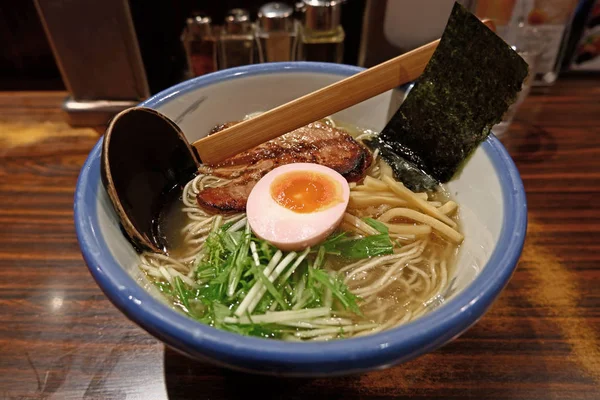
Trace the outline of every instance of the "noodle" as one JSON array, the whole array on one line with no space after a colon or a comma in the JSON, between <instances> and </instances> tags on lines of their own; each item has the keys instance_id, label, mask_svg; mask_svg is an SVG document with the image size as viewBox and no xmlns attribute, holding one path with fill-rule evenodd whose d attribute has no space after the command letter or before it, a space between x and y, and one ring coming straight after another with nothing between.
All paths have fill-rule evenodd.
<instances>
[{"instance_id":1,"label":"noodle","mask_svg":"<svg viewBox=\"0 0 600 400\"><path fill-rule=\"evenodd\" d=\"M443 214L448 215L454 212L458 207L457 203L453 201L448 201L448 202L439 207L437 210Z\"/></svg>"},{"instance_id":2,"label":"noodle","mask_svg":"<svg viewBox=\"0 0 600 400\"><path fill-rule=\"evenodd\" d=\"M458 225L448 217L441 213L434 207L430 205L423 199L417 196L402 184L393 180L392 178L386 176L382 180L399 196L405 198L410 204L420 209L432 217L436 218L453 228L454 228Z\"/></svg>"},{"instance_id":3,"label":"noodle","mask_svg":"<svg viewBox=\"0 0 600 400\"><path fill-rule=\"evenodd\" d=\"M296 284L289 306L285 311L277 300L269 304L263 314L252 314L267 294L267 282L257 280L224 321L232 324L277 323L285 329L282 339L297 341L321 341L347 337L367 335L410 322L444 301L444 297L449 290L449 278L458 247L463 239L456 221L458 204L446 198L443 193L415 193L393 178L393 171L375 150L373 160L363 181L350 184L350 196L348 207L338 228L356 238L381 234L374 226L364 221L365 217L372 218L386 228L394 244L393 253L351 262L336 260L327 261L321 268L330 276L340 276L342 281L354 295L358 296L362 317L340 307L330 288L326 289L323 301L319 307L305 308L311 297L311 292L304 276L298 276L297 270L305 258L310 264L314 258L307 250L301 253L276 251L268 261L260 260L256 242L249 242L249 249L254 265L260 269L267 280L285 286L290 279ZM213 215L198 207L196 197L202 190L227 184L229 180L206 174L199 174L185 185L179 208L173 212L185 216L185 222L177 226L180 243L169 256L147 252L140 254L140 268L153 283L173 285L178 278L192 289L202 290L204 284L214 278L209 271L195 272L210 234L227 224L226 231L241 234L249 229L245 213ZM228 294L233 294L237 281L225 282ZM363 131L355 137L359 140L375 135L370 131ZM341 125L329 118L323 122L333 127Z\"/></svg>"},{"instance_id":4,"label":"noodle","mask_svg":"<svg viewBox=\"0 0 600 400\"><path fill-rule=\"evenodd\" d=\"M395 218L401 217L411 219L428 225L443 235L457 244L461 242L464 238L462 234L437 220L429 216L414 210L406 208L395 208L386 212L378 218L383 222L388 222Z\"/></svg>"}]
</instances>

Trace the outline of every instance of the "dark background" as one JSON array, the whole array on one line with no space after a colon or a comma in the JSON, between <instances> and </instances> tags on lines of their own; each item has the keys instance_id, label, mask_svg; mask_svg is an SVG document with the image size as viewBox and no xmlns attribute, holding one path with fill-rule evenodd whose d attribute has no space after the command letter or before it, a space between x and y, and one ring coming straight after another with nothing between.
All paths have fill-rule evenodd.
<instances>
[{"instance_id":1,"label":"dark background","mask_svg":"<svg viewBox=\"0 0 600 400\"><path fill-rule=\"evenodd\" d=\"M203 11L211 15L215 24L221 24L227 11L232 8L240 7L248 9L254 20L259 6L271 0L175 0L151 2L144 0L129 0L133 20L150 87L151 93L155 93L182 80L186 59L179 39L187 18L194 11ZM65 88L38 15L33 0L0 0L0 90L64 90ZM364 11L366 0L346 0L342 7L342 24L346 33L344 59L344 64L357 65ZM576 46L595 0L580 0L568 41L564 44L566 47L563 68L565 71L574 55ZM281 0L293 6L296 1L290 0Z\"/></svg>"},{"instance_id":2,"label":"dark background","mask_svg":"<svg viewBox=\"0 0 600 400\"><path fill-rule=\"evenodd\" d=\"M221 24L228 9L239 7L248 9L254 20L259 7L270 0L176 0L156 2L152 4L146 0L130 0L130 7L148 79L151 92L155 93L180 81L185 59L180 40L180 36L187 17L195 10L207 12L216 24ZM64 88L60 74L38 15L32 0L0 0L0 90L59 90ZM346 32L344 63L356 65L357 61L365 0L347 0L342 7L342 24ZM284 1L293 7L295 1Z\"/></svg>"},{"instance_id":3,"label":"dark background","mask_svg":"<svg viewBox=\"0 0 600 400\"><path fill-rule=\"evenodd\" d=\"M53 57L51 49L47 40L39 18L32 0L0 0L0 90L43 90L64 89L60 74Z\"/></svg>"}]
</instances>

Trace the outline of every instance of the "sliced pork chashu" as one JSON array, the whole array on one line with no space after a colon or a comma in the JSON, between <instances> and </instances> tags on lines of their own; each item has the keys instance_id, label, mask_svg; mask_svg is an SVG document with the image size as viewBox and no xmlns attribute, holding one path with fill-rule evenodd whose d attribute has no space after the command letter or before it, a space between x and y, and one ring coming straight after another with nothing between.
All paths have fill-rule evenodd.
<instances>
[{"instance_id":1,"label":"sliced pork chashu","mask_svg":"<svg viewBox=\"0 0 600 400\"><path fill-rule=\"evenodd\" d=\"M368 149L359 143L345 131L331 127L321 122L315 122L257 146L251 150L235 155L214 166L202 166L200 172L232 180L226 185L215 188L206 188L198 194L197 199L199 206L207 210L215 212L241 212L245 211L247 199L253 187L266 173L279 166L292 163L316 163L332 168L343 176L350 182L359 181L372 162L372 158ZM218 126L210 132L213 133L235 124L228 123Z\"/></svg>"}]
</instances>

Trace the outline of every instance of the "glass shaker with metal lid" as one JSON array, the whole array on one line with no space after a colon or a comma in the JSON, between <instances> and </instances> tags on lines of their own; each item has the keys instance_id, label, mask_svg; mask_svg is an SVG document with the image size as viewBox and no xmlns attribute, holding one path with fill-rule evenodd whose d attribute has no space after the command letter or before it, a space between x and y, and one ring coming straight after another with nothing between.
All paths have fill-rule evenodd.
<instances>
[{"instance_id":1,"label":"glass shaker with metal lid","mask_svg":"<svg viewBox=\"0 0 600 400\"><path fill-rule=\"evenodd\" d=\"M285 3L277 2L272 2L263 5L258 12L258 20L256 32L257 42L259 49L260 62L271 62L290 61L295 60L297 40L297 29L296 22L293 17L294 9Z\"/></svg>"},{"instance_id":2,"label":"glass shaker with metal lid","mask_svg":"<svg viewBox=\"0 0 600 400\"><path fill-rule=\"evenodd\" d=\"M254 33L254 28L247 10L237 8L229 11L225 18L225 22L220 36L219 45L219 67L222 69L251 64L254 63L255 42Z\"/></svg>"},{"instance_id":3,"label":"glass shaker with metal lid","mask_svg":"<svg viewBox=\"0 0 600 400\"><path fill-rule=\"evenodd\" d=\"M188 69L187 73L188 77L198 76L215 71L217 62L216 41L213 31L210 16L202 13L196 13L186 20L186 26L181 39L183 43L187 59Z\"/></svg>"},{"instance_id":4,"label":"glass shaker with metal lid","mask_svg":"<svg viewBox=\"0 0 600 400\"><path fill-rule=\"evenodd\" d=\"M301 7L304 15L298 48L298 60L307 61L318 61L340 63L343 61L343 44L345 37L345 33L341 23L341 6L344 0L303 0Z\"/></svg>"}]
</instances>

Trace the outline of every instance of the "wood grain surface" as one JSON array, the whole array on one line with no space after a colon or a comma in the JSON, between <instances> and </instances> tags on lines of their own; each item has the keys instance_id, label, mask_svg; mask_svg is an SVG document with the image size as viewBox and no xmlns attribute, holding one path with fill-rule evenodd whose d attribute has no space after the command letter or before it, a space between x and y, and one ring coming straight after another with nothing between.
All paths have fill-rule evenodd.
<instances>
[{"instance_id":1,"label":"wood grain surface","mask_svg":"<svg viewBox=\"0 0 600 400\"><path fill-rule=\"evenodd\" d=\"M531 94L518 113L515 121L502 140L517 164L525 184L529 206L529 229L521 261L510 283L486 315L464 335L439 350L402 365L382 371L334 379L275 379L242 374L192 361L167 348L118 312L96 285L83 262L75 236L72 211L75 182L87 154L100 136L103 128L73 129L66 124L59 105L66 93L0 93L0 399L210 399L247 398L255 393L262 399L338 398L343 399L600 399L600 80L563 77L552 88Z\"/></svg>"}]
</instances>

